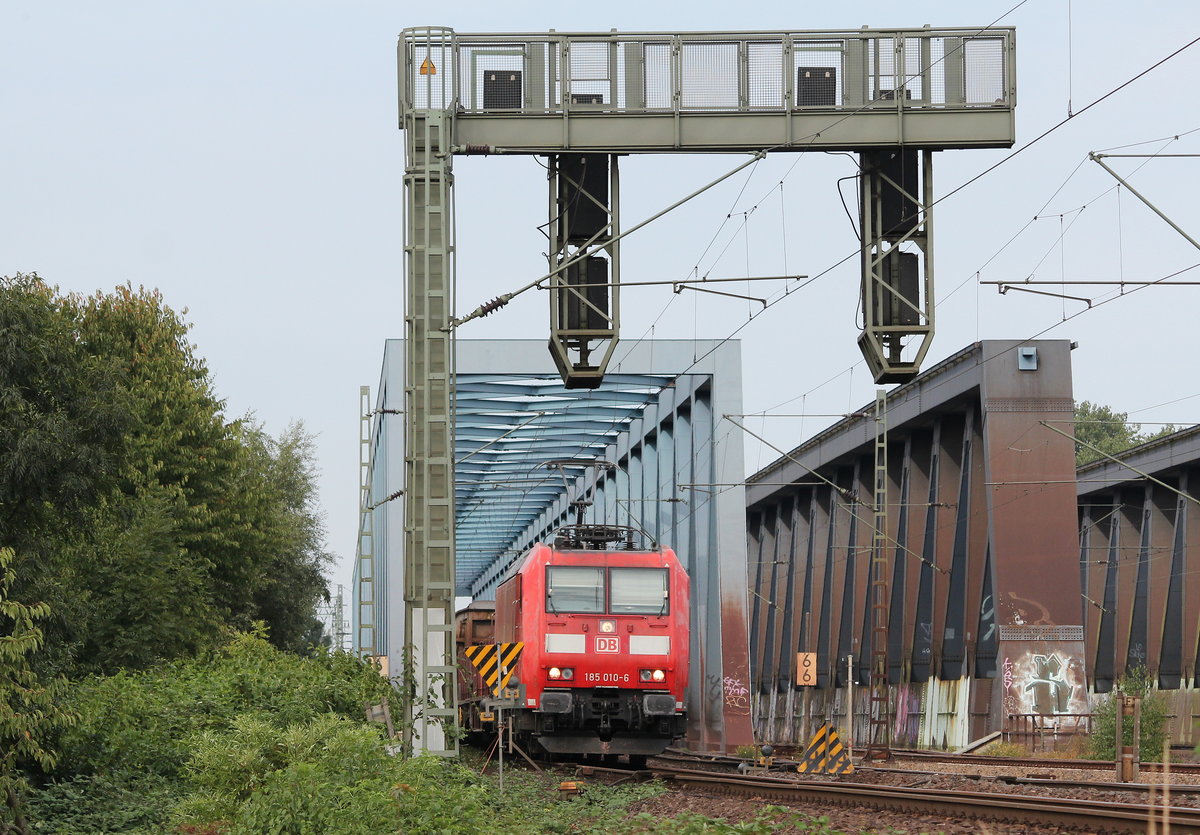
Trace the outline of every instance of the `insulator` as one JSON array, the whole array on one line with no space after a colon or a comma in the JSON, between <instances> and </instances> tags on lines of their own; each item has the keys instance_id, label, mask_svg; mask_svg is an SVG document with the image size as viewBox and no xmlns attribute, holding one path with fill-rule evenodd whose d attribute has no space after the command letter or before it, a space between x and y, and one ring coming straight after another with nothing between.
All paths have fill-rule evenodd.
<instances>
[{"instance_id":1,"label":"insulator","mask_svg":"<svg viewBox=\"0 0 1200 835\"><path fill-rule=\"evenodd\" d=\"M485 316L505 306L512 297L507 296L500 296L486 303L480 307L480 317Z\"/></svg>"}]
</instances>

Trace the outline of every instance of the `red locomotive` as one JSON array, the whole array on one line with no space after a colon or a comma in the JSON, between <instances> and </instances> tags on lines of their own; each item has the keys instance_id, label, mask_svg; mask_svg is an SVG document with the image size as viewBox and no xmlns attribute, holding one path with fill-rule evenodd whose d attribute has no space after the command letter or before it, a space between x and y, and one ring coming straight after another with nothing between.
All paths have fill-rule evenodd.
<instances>
[{"instance_id":1,"label":"red locomotive","mask_svg":"<svg viewBox=\"0 0 1200 835\"><path fill-rule=\"evenodd\" d=\"M525 644L503 697L512 705L513 733L552 754L625 754L635 761L660 752L685 733L689 653L689 577L670 548L636 549L632 530L614 526L576 525L559 529L553 547L537 543L514 567L496 592L495 642ZM464 717L471 729L491 729L479 721L490 713L487 699L464 705Z\"/></svg>"}]
</instances>

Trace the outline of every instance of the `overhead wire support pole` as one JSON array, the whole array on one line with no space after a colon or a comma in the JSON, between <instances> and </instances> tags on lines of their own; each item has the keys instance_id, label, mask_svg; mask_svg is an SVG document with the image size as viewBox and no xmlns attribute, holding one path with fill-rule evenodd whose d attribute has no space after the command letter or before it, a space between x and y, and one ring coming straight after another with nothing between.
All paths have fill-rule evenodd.
<instances>
[{"instance_id":1,"label":"overhead wire support pole","mask_svg":"<svg viewBox=\"0 0 1200 835\"><path fill-rule=\"evenodd\" d=\"M389 670L393 676L405 675L401 693L406 713L404 748L447 757L458 756L457 664L454 635L455 557L454 423L454 333L444 327L454 313L455 271L452 154L455 113L453 31L437 26L405 31L419 42L418 52L428 63L428 70L414 76L412 92L401 83L401 115L405 141L405 220L404 397L403 646L386 648L390 658L404 659L403 670Z\"/></svg>"},{"instance_id":2,"label":"overhead wire support pole","mask_svg":"<svg viewBox=\"0 0 1200 835\"><path fill-rule=\"evenodd\" d=\"M1147 198L1129 184L1127 180L1118 175L1112 168L1103 162L1103 158L1112 155L1100 154L1091 151L1089 158L1100 166L1163 220L1196 248L1200 250L1200 243L1190 236Z\"/></svg>"},{"instance_id":3,"label":"overhead wire support pole","mask_svg":"<svg viewBox=\"0 0 1200 835\"><path fill-rule=\"evenodd\" d=\"M874 473L870 600L872 616L870 689L870 739L863 758L869 761L885 761L891 759L890 742L890 693L888 681L888 561L887 557L888 535L887 487L888 477L887 448L887 392L881 388L876 391L875 410Z\"/></svg>"},{"instance_id":4,"label":"overhead wire support pole","mask_svg":"<svg viewBox=\"0 0 1200 835\"><path fill-rule=\"evenodd\" d=\"M357 617L355 648L359 656L374 660L378 653L376 642L376 599L373 524L374 520L372 494L373 471L371 450L372 434L372 412L369 386L360 386L360 519L357 548L357 591L356 595Z\"/></svg>"}]
</instances>

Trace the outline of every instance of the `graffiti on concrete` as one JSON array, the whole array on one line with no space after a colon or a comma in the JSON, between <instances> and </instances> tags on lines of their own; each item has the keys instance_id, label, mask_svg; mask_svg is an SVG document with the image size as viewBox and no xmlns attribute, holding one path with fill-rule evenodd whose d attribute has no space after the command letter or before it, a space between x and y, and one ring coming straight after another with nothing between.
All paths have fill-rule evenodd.
<instances>
[{"instance_id":1,"label":"graffiti on concrete","mask_svg":"<svg viewBox=\"0 0 1200 835\"><path fill-rule=\"evenodd\" d=\"M1009 714L1083 714L1088 712L1085 677L1082 658L1060 650L1032 649L1016 657L1005 656L1002 671L1005 694L1005 706Z\"/></svg>"}]
</instances>

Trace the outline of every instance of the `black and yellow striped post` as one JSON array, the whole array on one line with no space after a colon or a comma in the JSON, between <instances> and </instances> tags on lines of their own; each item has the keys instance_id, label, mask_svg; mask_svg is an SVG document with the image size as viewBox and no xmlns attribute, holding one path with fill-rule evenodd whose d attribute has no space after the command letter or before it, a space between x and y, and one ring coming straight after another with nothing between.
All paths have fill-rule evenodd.
<instances>
[{"instance_id":1,"label":"black and yellow striped post","mask_svg":"<svg viewBox=\"0 0 1200 835\"><path fill-rule=\"evenodd\" d=\"M479 672L486 686L491 689L493 696L498 698L503 690L508 684L516 669L516 665L524 646L523 642L493 644L468 646L465 650L466 657Z\"/></svg>"},{"instance_id":2,"label":"black and yellow striped post","mask_svg":"<svg viewBox=\"0 0 1200 835\"><path fill-rule=\"evenodd\" d=\"M799 773L851 774L854 768L846 748L835 729L831 728L829 723L824 723L816 733L806 748L797 769Z\"/></svg>"}]
</instances>

